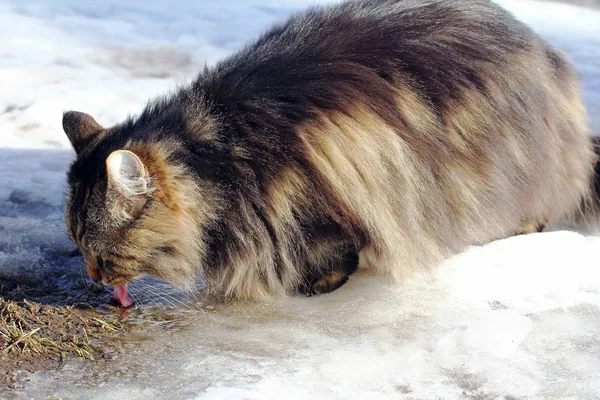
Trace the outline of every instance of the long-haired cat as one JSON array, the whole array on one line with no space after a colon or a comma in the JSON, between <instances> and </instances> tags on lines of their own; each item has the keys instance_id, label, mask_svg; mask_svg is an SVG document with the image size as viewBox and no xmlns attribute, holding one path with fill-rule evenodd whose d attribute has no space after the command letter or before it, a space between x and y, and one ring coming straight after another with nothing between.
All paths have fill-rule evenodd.
<instances>
[{"instance_id":1,"label":"long-haired cat","mask_svg":"<svg viewBox=\"0 0 600 400\"><path fill-rule=\"evenodd\" d=\"M140 275L149 274L187 288L198 274L204 278L208 292L226 297L253 298L282 292L325 293L340 287L356 269L359 256L379 271L400 278L407 271L431 266L468 246L538 229L545 224L574 214L589 194L595 161L576 75L563 56L502 8L487 0L363 0L310 9L272 28L243 50L202 72L192 84L150 103L139 116L105 129L87 114L65 112L62 125L78 155L68 174L69 189L66 222L71 236L84 255L91 279L119 287Z\"/></svg>"}]
</instances>

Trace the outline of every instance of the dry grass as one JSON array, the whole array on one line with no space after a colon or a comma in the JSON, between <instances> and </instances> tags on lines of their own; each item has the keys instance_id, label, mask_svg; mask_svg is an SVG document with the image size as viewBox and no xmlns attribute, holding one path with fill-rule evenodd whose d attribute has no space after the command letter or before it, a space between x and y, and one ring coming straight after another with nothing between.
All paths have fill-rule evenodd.
<instances>
[{"instance_id":1,"label":"dry grass","mask_svg":"<svg viewBox=\"0 0 600 400\"><path fill-rule=\"evenodd\" d=\"M107 335L117 334L125 329L124 325L117 319L103 315L93 310L76 309L70 306L58 306L44 305L24 300L20 303L5 300L0 297L0 386L9 386L16 370L34 370L56 367L66 358L70 356L76 356L91 360L104 356L107 348L99 339Z\"/></svg>"}]
</instances>

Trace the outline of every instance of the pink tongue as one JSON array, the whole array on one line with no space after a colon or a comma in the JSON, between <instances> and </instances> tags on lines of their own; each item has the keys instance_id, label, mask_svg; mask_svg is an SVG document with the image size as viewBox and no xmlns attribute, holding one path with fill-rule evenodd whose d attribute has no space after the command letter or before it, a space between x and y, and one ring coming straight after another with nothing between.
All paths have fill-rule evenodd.
<instances>
[{"instance_id":1,"label":"pink tongue","mask_svg":"<svg viewBox=\"0 0 600 400\"><path fill-rule=\"evenodd\" d=\"M114 291L113 298L119 301L122 307L129 307L133 304L133 300L128 296L127 289L127 284L123 285L114 287Z\"/></svg>"}]
</instances>

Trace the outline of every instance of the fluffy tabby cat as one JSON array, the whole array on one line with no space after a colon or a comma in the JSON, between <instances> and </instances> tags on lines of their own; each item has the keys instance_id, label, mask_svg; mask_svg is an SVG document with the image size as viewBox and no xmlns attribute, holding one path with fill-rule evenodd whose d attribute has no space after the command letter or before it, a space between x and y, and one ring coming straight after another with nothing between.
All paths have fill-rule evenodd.
<instances>
[{"instance_id":1,"label":"fluffy tabby cat","mask_svg":"<svg viewBox=\"0 0 600 400\"><path fill-rule=\"evenodd\" d=\"M110 128L102 128L89 114L65 112L62 125L78 155L68 174L69 190L66 222L71 236L84 255L91 278L109 285L122 285L139 275L148 274L188 288L198 274L204 278L209 292L227 297L252 298L283 292L325 293L340 287L356 269L359 257L378 270L399 278L408 270L428 267L470 245L539 229L545 224L574 214L589 194L595 161L576 75L564 57L506 11L488 0L363 0L310 9L271 29L243 50L201 73L193 83L149 104L140 115Z\"/></svg>"}]
</instances>

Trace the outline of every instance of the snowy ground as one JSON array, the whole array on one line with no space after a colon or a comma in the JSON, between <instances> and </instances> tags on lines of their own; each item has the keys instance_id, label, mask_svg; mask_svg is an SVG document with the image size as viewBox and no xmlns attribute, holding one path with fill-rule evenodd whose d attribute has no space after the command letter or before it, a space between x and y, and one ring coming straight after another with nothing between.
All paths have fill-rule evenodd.
<instances>
[{"instance_id":1,"label":"snowy ground","mask_svg":"<svg viewBox=\"0 0 600 400\"><path fill-rule=\"evenodd\" d=\"M133 398L276 399L280 398L405 399L600 399L600 237L563 230L511 238L471 249L445 263L431 275L415 277L399 285L376 279L363 271L336 293L316 298L294 297L267 304L214 305L201 311L186 311L186 325L177 331L157 330L152 340L130 342L122 359L92 363L74 359L58 371L30 375L20 396L31 398ZM71 108L91 113L105 126L139 110L146 99L192 77L202 63L211 63L239 47L271 23L312 2L308 0L258 0L186 1L78 2L67 0L50 4L40 1L0 2L0 244L0 277L22 276L33 280L82 266L77 258L58 268L55 260L62 259L74 248L63 231L61 210L64 188L64 172L73 155L60 128L61 111ZM600 12L568 5L527 0L501 0L503 4L570 56L581 74L593 132L600 135Z\"/></svg>"}]
</instances>

